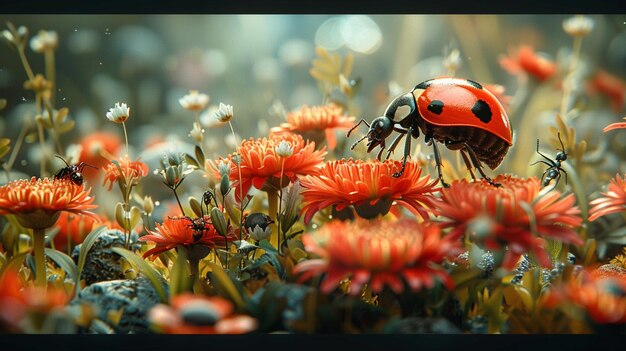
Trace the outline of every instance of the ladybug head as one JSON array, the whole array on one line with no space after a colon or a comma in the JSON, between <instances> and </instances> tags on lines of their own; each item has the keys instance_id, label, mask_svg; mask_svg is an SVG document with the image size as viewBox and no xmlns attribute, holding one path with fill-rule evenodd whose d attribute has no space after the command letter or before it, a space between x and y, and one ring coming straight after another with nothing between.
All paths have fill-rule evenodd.
<instances>
[{"instance_id":1,"label":"ladybug head","mask_svg":"<svg viewBox=\"0 0 626 351\"><path fill-rule=\"evenodd\" d=\"M367 150L368 153L372 151L375 147L379 145L384 144L385 139L392 133L394 121L385 116L381 116L374 119L370 124L370 129L367 134L368 143L367 144L368 149Z\"/></svg>"}]
</instances>

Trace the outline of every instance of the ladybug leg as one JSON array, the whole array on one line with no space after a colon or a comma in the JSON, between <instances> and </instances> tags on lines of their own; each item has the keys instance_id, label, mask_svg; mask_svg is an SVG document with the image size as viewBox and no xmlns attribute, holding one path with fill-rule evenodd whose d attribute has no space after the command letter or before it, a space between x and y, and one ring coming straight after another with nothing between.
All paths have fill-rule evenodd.
<instances>
[{"instance_id":1,"label":"ladybug leg","mask_svg":"<svg viewBox=\"0 0 626 351\"><path fill-rule=\"evenodd\" d=\"M441 159L440 153L438 148L437 143L434 139L433 141L432 131L429 132L425 134L425 139L426 143L431 143L433 147L434 156L439 179L443 187L444 187L446 188L450 186L444 181L443 176L441 169L442 164Z\"/></svg>"},{"instance_id":2,"label":"ladybug leg","mask_svg":"<svg viewBox=\"0 0 626 351\"><path fill-rule=\"evenodd\" d=\"M406 162L410 152L411 146L411 137L407 137L405 141L405 145L403 158L402 167L400 171L391 175L395 178L396 178L400 177L403 173L405 169ZM410 126L407 132L409 133L413 133L413 128L414 127ZM400 134L403 135L405 134Z\"/></svg>"},{"instance_id":3,"label":"ladybug leg","mask_svg":"<svg viewBox=\"0 0 626 351\"><path fill-rule=\"evenodd\" d=\"M491 178L486 175L482 169L482 165L480 161L474 151L466 144L464 149L467 151L474 166L479 172L481 175L487 182L493 186L498 187L502 186L500 185L502 184L495 183Z\"/></svg>"},{"instance_id":4,"label":"ladybug leg","mask_svg":"<svg viewBox=\"0 0 626 351\"><path fill-rule=\"evenodd\" d=\"M474 181L476 180L476 177L472 169L473 168L471 163L467 155L463 149L460 149L460 152L464 162L471 176Z\"/></svg>"},{"instance_id":5,"label":"ladybug leg","mask_svg":"<svg viewBox=\"0 0 626 351\"><path fill-rule=\"evenodd\" d=\"M404 129L398 128L394 128L394 130L400 133L392 142L388 150L385 160L389 159L389 158L391 154L395 149L401 140L408 132L409 131Z\"/></svg>"}]
</instances>

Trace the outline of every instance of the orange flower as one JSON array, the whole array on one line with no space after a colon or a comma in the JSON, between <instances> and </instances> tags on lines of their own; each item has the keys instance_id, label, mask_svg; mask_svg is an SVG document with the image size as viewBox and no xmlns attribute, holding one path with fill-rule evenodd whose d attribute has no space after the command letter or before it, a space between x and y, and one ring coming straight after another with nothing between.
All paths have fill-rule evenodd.
<instances>
[{"instance_id":1,"label":"orange flower","mask_svg":"<svg viewBox=\"0 0 626 351\"><path fill-rule=\"evenodd\" d=\"M398 178L391 176L401 169L401 161L389 160L382 162L378 161L348 160L340 160L327 162L317 175L306 175L301 181L304 206L302 210L305 214L304 221L308 224L316 212L333 204L338 212L352 205L360 216L366 218L372 218L380 214L384 215L391 209L392 205L401 205L425 219L429 216L426 208L431 207L435 199L432 194L439 191L437 186L438 180L425 176L420 178L422 170L417 162L407 162L404 173Z\"/></svg>"},{"instance_id":2,"label":"orange flower","mask_svg":"<svg viewBox=\"0 0 626 351\"><path fill-rule=\"evenodd\" d=\"M316 152L314 142L305 142L302 136L295 134L282 134L260 139L251 139L243 141L240 148L241 162L240 166L242 183L239 185L239 166L233 162L231 155L228 159L231 168L229 178L233 183L236 198L240 201L239 186L244 197L252 186L260 190L279 189L280 185L287 186L287 179L291 182L295 181L299 176L310 174L317 174L320 165L326 153L325 148ZM276 149L283 140L293 149L292 155L283 157L278 155ZM214 168L214 173L217 179L220 179L219 170ZM279 180L282 170L283 180ZM220 164L222 158L215 163Z\"/></svg>"},{"instance_id":3,"label":"orange flower","mask_svg":"<svg viewBox=\"0 0 626 351\"><path fill-rule=\"evenodd\" d=\"M64 251L67 249L68 237L70 238L72 244L76 245L82 243L86 235L90 233L96 220L93 217L79 216L66 212L62 212L54 226L59 229L54 238L54 245L57 250ZM99 222L104 222L101 218Z\"/></svg>"},{"instance_id":4,"label":"orange flower","mask_svg":"<svg viewBox=\"0 0 626 351\"><path fill-rule=\"evenodd\" d=\"M598 324L626 324L626 277L622 276L614 276L608 277L600 275L587 271L582 271L579 276L571 279L566 283L560 286L553 287L549 294L548 301L553 305L561 305L569 309L573 307L579 308L585 311L586 315L594 322Z\"/></svg>"},{"instance_id":5,"label":"orange flower","mask_svg":"<svg viewBox=\"0 0 626 351\"><path fill-rule=\"evenodd\" d=\"M626 92L626 83L619 78L603 70L598 70L594 75L592 79L589 83L589 90L592 92L598 92L610 99L613 111L618 112L623 108Z\"/></svg>"},{"instance_id":6,"label":"orange flower","mask_svg":"<svg viewBox=\"0 0 626 351\"><path fill-rule=\"evenodd\" d=\"M333 150L336 146L336 137L333 129L346 129L351 128L355 121L356 117L344 115L341 107L335 104L329 104L322 106L317 106L309 107L304 104L299 110L287 113L287 123L283 123L278 127L272 128L270 132L279 134L287 132L301 134L305 139L315 141L316 145L320 145L325 136L329 150Z\"/></svg>"},{"instance_id":7,"label":"orange flower","mask_svg":"<svg viewBox=\"0 0 626 351\"><path fill-rule=\"evenodd\" d=\"M542 266L549 267L551 263L544 249L544 241L540 236L578 245L584 243L574 229L580 226L582 222L579 208L574 206L575 199L572 193L562 198L560 192L553 190L540 197L541 181L535 177L524 179L506 175L499 175L493 180L502 187L495 187L482 180L471 182L466 180L454 181L449 188L442 189L441 202L436 202L432 212L442 217L444 227L453 227L452 236L457 238L467 232L473 232L477 238L484 240L484 244L490 249L497 249L507 244L508 250L504 258L503 266L508 269L513 268L521 255L530 251Z\"/></svg>"},{"instance_id":8,"label":"orange flower","mask_svg":"<svg viewBox=\"0 0 626 351\"><path fill-rule=\"evenodd\" d=\"M202 257L207 255L210 249L217 247L224 247L227 241L237 240L237 236L232 229L228 230L229 234L226 238L220 235L211 223L210 217L205 215L203 218L204 229L202 230L192 228L192 224L189 218L184 216L172 217L168 217L163 224L156 223L156 231L151 231L150 233L139 238L139 240L153 243L157 245L143 254L144 258L151 256L154 260L157 255L181 245L185 247L191 255L197 252Z\"/></svg>"},{"instance_id":9,"label":"orange flower","mask_svg":"<svg viewBox=\"0 0 626 351\"><path fill-rule=\"evenodd\" d=\"M602 197L592 200L589 205L591 206L589 213L589 221L593 221L600 217L610 214L620 212L626 210L626 183L624 179L617 174L614 179L611 180L608 186L608 193L603 193Z\"/></svg>"},{"instance_id":10,"label":"orange flower","mask_svg":"<svg viewBox=\"0 0 626 351\"><path fill-rule=\"evenodd\" d=\"M89 134L80 141L81 149L81 153L79 159L80 162L84 162L93 166L100 168L104 167L110 160L102 155L106 155L109 157L113 157L118 154L122 147L122 142L120 138L117 134L108 132L98 132Z\"/></svg>"},{"instance_id":11,"label":"orange flower","mask_svg":"<svg viewBox=\"0 0 626 351\"><path fill-rule=\"evenodd\" d=\"M4 331L3 327L5 326L15 331L19 331L24 323L23 320L31 313L38 315L33 317L40 317L40 315L46 315L52 311L63 309L71 297L63 289L52 286L46 290L39 287L31 286L27 286L20 277L18 272L11 268L4 272L0 278L0 331Z\"/></svg>"},{"instance_id":12,"label":"orange flower","mask_svg":"<svg viewBox=\"0 0 626 351\"><path fill-rule=\"evenodd\" d=\"M380 292L386 284L396 293L401 293L404 289L403 279L414 292L424 288L432 288L437 277L451 290L453 282L445 270L435 265L442 262L445 257L459 254L462 251L460 241L448 236L442 236L441 229L434 223L421 223L408 218L402 218L396 221L357 219L353 222L336 220L329 222L313 233L306 233L301 237L306 250L322 257L299 262L294 269L294 273L303 273L300 278L302 281L323 273L328 273L321 284L321 292L328 293L336 288L343 279L351 277L350 294L355 295L359 293L364 284L369 283L373 292Z\"/></svg>"},{"instance_id":13,"label":"orange flower","mask_svg":"<svg viewBox=\"0 0 626 351\"><path fill-rule=\"evenodd\" d=\"M523 45L515 52L510 52L508 56L502 56L499 61L501 66L508 72L513 75L523 73L531 75L540 81L544 81L556 73L556 64L552 61L536 53L532 47L527 45Z\"/></svg>"},{"instance_id":14,"label":"orange flower","mask_svg":"<svg viewBox=\"0 0 626 351\"><path fill-rule=\"evenodd\" d=\"M54 224L62 211L83 215L91 216L97 220L97 216L88 210L98 207L93 202L94 198L89 194L90 190L85 190L84 185L77 185L69 180L61 179L38 179L33 177L29 180L17 180L0 187L0 215L14 214L22 225L28 228L39 229L48 228Z\"/></svg>"},{"instance_id":15,"label":"orange flower","mask_svg":"<svg viewBox=\"0 0 626 351\"><path fill-rule=\"evenodd\" d=\"M127 155L114 162L109 163L104 169L105 176L103 185L105 186L109 183L109 190L111 190L113 185L116 181L120 183L120 187L124 187L129 188L137 184L141 179L147 175L149 170L147 165L145 163L138 161L131 162Z\"/></svg>"},{"instance_id":16,"label":"orange flower","mask_svg":"<svg viewBox=\"0 0 626 351\"><path fill-rule=\"evenodd\" d=\"M158 304L149 311L148 318L155 329L159 332L170 334L242 334L250 332L256 329L258 325L257 320L249 316L234 314L234 309L231 302L218 296L207 297L186 292L173 297L170 305Z\"/></svg>"}]
</instances>

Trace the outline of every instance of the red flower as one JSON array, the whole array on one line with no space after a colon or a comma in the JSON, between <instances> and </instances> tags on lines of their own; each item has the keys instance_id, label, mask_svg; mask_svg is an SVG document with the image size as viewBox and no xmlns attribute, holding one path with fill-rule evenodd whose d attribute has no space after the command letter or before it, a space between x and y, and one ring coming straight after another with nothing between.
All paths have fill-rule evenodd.
<instances>
[{"instance_id":1,"label":"red flower","mask_svg":"<svg viewBox=\"0 0 626 351\"><path fill-rule=\"evenodd\" d=\"M77 185L69 180L61 179L38 179L33 177L29 180L17 180L0 187L0 215L15 214L21 224L28 228L46 229L54 224L62 211L68 212L80 215L88 215L98 220L96 215L88 210L98 207L93 202L94 198L89 194L90 190L85 190L84 185Z\"/></svg>"},{"instance_id":2,"label":"red flower","mask_svg":"<svg viewBox=\"0 0 626 351\"><path fill-rule=\"evenodd\" d=\"M591 206L589 213L589 221L593 221L600 217L610 214L624 211L626 208L626 183L624 179L617 174L614 179L611 180L608 186L608 193L603 193L602 197L592 200L589 205Z\"/></svg>"},{"instance_id":3,"label":"red flower","mask_svg":"<svg viewBox=\"0 0 626 351\"><path fill-rule=\"evenodd\" d=\"M109 185L109 190L111 190L114 183L119 182L120 186L124 186L128 188L139 183L140 180L148 174L149 168L145 163L138 161L133 161L131 162L127 155L116 161L109 163L103 170L105 174L103 184L104 186Z\"/></svg>"},{"instance_id":4,"label":"red flower","mask_svg":"<svg viewBox=\"0 0 626 351\"><path fill-rule=\"evenodd\" d=\"M455 255L461 252L460 242L450 236L442 236L439 226L431 223L421 223L405 217L395 221L388 221L381 219L370 221L358 219L353 222L335 220L328 223L313 233L306 233L301 237L307 251L320 256L320 259L311 259L298 263L294 269L294 273L303 273L300 279L305 280L323 273L327 274L321 285L321 292L328 293L336 288L343 279L351 278L350 294L355 295L359 293L364 284L369 283L373 292L380 292L386 284L396 293L400 293L404 290L403 279L414 292L424 288L432 288L437 278L443 281L450 290L454 283L444 270L436 266L447 256Z\"/></svg>"},{"instance_id":5,"label":"red flower","mask_svg":"<svg viewBox=\"0 0 626 351\"><path fill-rule=\"evenodd\" d=\"M215 296L211 297L196 295L189 293L183 293L172 298L171 305L158 304L149 311L148 318L156 331L168 334L242 334L250 332L256 329L258 324L257 320L249 316L234 314L234 309L231 302L220 297Z\"/></svg>"},{"instance_id":6,"label":"red flower","mask_svg":"<svg viewBox=\"0 0 626 351\"><path fill-rule=\"evenodd\" d=\"M296 133L302 135L305 139L314 141L316 145L320 145L325 137L329 149L332 150L336 147L336 142L335 129L346 129L351 128L355 121L355 117L344 115L341 107L334 104L329 105L308 107L303 105L299 110L287 113L287 123L282 123L279 127L271 128L271 133Z\"/></svg>"},{"instance_id":7,"label":"red flower","mask_svg":"<svg viewBox=\"0 0 626 351\"><path fill-rule=\"evenodd\" d=\"M139 240L153 243L157 245L143 254L144 258L152 255L152 260L161 253L172 249L180 245L186 247L190 253L197 247L211 249L218 247L225 247L228 241L236 240L237 236L231 228L227 237L220 235L212 224L209 216L204 216L204 230L198 230L191 227L192 224L188 218L183 216L177 217L168 217L163 224L156 223L156 231L151 231L150 234L140 237ZM203 257L208 253L208 249Z\"/></svg>"},{"instance_id":8,"label":"red flower","mask_svg":"<svg viewBox=\"0 0 626 351\"><path fill-rule=\"evenodd\" d=\"M92 217L80 216L66 212L62 212L54 226L59 229L54 238L54 243L56 250L66 251L69 237L73 245L80 244L91 231L96 220ZM104 222L101 218L99 222Z\"/></svg>"},{"instance_id":9,"label":"red flower","mask_svg":"<svg viewBox=\"0 0 626 351\"><path fill-rule=\"evenodd\" d=\"M305 142L299 134L282 134L260 139L251 139L243 141L239 151L241 155L241 162L239 166L233 162L232 156L227 159L230 163L231 168L229 178L233 183L236 198L240 201L239 186L244 197L252 186L260 190L279 189L280 185L286 186L288 181L293 182L300 176L317 173L326 153L325 149L315 151L315 142ZM277 154L276 148L280 145L281 141L285 141L293 149L293 153L289 156L282 157ZM214 168L214 173L217 179L220 179L219 170ZM239 168L241 168L241 184L239 184ZM281 172L286 179L280 180ZM220 164L222 158L215 163Z\"/></svg>"},{"instance_id":10,"label":"red flower","mask_svg":"<svg viewBox=\"0 0 626 351\"><path fill-rule=\"evenodd\" d=\"M623 108L626 92L626 83L617 77L603 70L598 70L589 83L589 90L592 92L598 92L610 99L612 108L615 112L619 112Z\"/></svg>"},{"instance_id":11,"label":"red flower","mask_svg":"<svg viewBox=\"0 0 626 351\"><path fill-rule=\"evenodd\" d=\"M550 292L548 300L552 305L560 305L570 310L572 307L582 309L591 320L598 324L626 324L626 276L605 276L584 271L579 276L571 279L562 285L553 287Z\"/></svg>"},{"instance_id":12,"label":"red flower","mask_svg":"<svg viewBox=\"0 0 626 351\"><path fill-rule=\"evenodd\" d=\"M391 176L401 169L402 161L388 160L383 162L377 161L347 160L328 161L317 175L308 175L301 179L303 200L304 206L302 210L305 214L304 221L308 224L316 212L331 205L336 206L336 210L340 211L348 206L354 206L360 216L366 218L372 218L380 214L385 215L393 205L403 206L425 219L429 217L426 208L431 207L434 200L433 194L440 190L436 186L438 181L427 176L421 177L422 171L417 162L407 162L404 173L398 178Z\"/></svg>"},{"instance_id":13,"label":"red flower","mask_svg":"<svg viewBox=\"0 0 626 351\"><path fill-rule=\"evenodd\" d=\"M493 180L502 187L495 187L484 181L469 182L465 180L455 181L447 188L442 189L441 201L434 204L433 212L442 217L443 226L454 228L450 235L458 237L471 231L490 249L497 249L507 244L508 250L504 259L503 266L508 269L513 268L521 255L530 251L542 266L549 267L551 263L544 249L544 237L578 245L584 243L574 229L580 226L582 221L579 208L574 206L575 199L572 193L562 198L560 192L553 190L540 197L541 181L535 177L524 179L506 175L499 175Z\"/></svg>"},{"instance_id":14,"label":"red flower","mask_svg":"<svg viewBox=\"0 0 626 351\"><path fill-rule=\"evenodd\" d=\"M80 162L84 162L93 166L100 168L104 167L110 161L109 157L113 157L118 154L122 147L122 141L117 134L109 132L97 132L86 135L81 141L80 139L81 151L79 159Z\"/></svg>"},{"instance_id":15,"label":"red flower","mask_svg":"<svg viewBox=\"0 0 626 351\"><path fill-rule=\"evenodd\" d=\"M531 75L540 81L544 81L556 73L556 64L552 61L536 53L532 47L527 45L523 45L515 52L510 52L508 56L502 56L500 59L500 65L508 72L513 75L523 73Z\"/></svg>"}]
</instances>

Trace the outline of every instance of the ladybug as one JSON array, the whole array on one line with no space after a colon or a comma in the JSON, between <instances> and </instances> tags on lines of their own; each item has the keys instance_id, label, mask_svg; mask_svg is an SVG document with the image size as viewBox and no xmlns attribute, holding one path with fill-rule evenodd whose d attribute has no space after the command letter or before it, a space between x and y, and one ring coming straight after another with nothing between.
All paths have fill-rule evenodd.
<instances>
[{"instance_id":1,"label":"ladybug","mask_svg":"<svg viewBox=\"0 0 626 351\"><path fill-rule=\"evenodd\" d=\"M492 170L499 166L512 144L512 132L508 116L498 99L480 84L471 80L458 78L438 78L425 81L415 86L413 90L394 99L385 110L384 115L376 118L369 123L364 120L359 121L353 128L349 130L347 136L363 122L369 129L368 133L354 143L351 149L364 139L368 138L367 153L371 152L377 145L382 146L376 157L380 160L386 145L385 140L394 131L401 133L391 142L385 159L388 159L403 137L408 136L405 141L402 169L392 176L399 177L403 174L411 146L411 138L418 138L421 130L428 145L432 144L439 178L444 187L449 187L442 177L441 166L441 157L438 149L437 142L444 144L448 149L460 151L473 179L472 165L478 170L483 178L492 185L499 186L483 172L481 162L486 163ZM408 107L408 113L400 115L399 107Z\"/></svg>"},{"instance_id":2,"label":"ladybug","mask_svg":"<svg viewBox=\"0 0 626 351\"><path fill-rule=\"evenodd\" d=\"M88 166L97 169L97 167L81 162L76 165L69 165L65 159L58 155L54 155L63 161L67 165L56 172L54 179L68 179L75 184L80 186L84 183L84 178L81 172L82 172L85 166Z\"/></svg>"}]
</instances>

